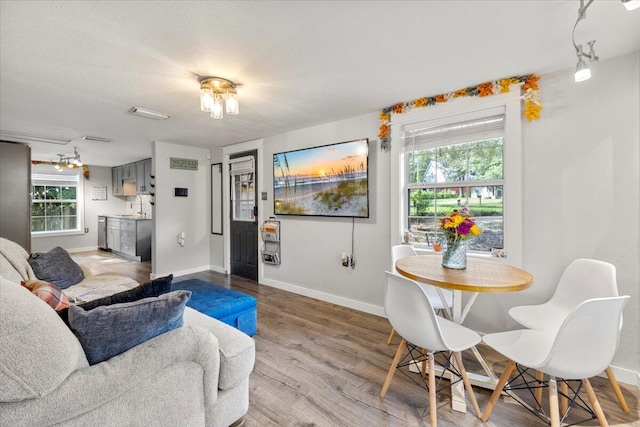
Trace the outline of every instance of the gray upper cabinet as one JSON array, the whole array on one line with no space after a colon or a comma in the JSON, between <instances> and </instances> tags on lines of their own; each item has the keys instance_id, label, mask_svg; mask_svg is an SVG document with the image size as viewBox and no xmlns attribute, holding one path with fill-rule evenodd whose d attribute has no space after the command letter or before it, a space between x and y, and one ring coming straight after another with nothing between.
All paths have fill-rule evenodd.
<instances>
[{"instance_id":1,"label":"gray upper cabinet","mask_svg":"<svg viewBox=\"0 0 640 427\"><path fill-rule=\"evenodd\" d=\"M135 180L136 178L136 165L135 163L131 163L122 166L122 179L128 181Z\"/></svg>"},{"instance_id":2,"label":"gray upper cabinet","mask_svg":"<svg viewBox=\"0 0 640 427\"><path fill-rule=\"evenodd\" d=\"M115 196L123 196L122 179L122 166L112 167L112 194Z\"/></svg>"},{"instance_id":3,"label":"gray upper cabinet","mask_svg":"<svg viewBox=\"0 0 640 427\"><path fill-rule=\"evenodd\" d=\"M151 168L152 166L151 159L146 159L141 161L136 162L136 182L137 194L149 194L151 189L150 183L151 181Z\"/></svg>"},{"instance_id":4,"label":"gray upper cabinet","mask_svg":"<svg viewBox=\"0 0 640 427\"><path fill-rule=\"evenodd\" d=\"M152 162L150 158L124 165L112 167L112 192L114 196L125 196L125 189L123 189L123 182L130 183L135 182L136 186L135 188L136 194L149 194L152 187L150 184L152 182L151 175ZM129 192L126 195L130 195L132 190L128 189Z\"/></svg>"}]
</instances>

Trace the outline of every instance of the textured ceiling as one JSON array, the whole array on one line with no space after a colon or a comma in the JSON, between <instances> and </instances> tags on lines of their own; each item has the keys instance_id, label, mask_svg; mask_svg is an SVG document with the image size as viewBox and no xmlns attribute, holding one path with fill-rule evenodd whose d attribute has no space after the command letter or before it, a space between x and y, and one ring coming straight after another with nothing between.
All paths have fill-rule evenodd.
<instances>
[{"instance_id":1,"label":"textured ceiling","mask_svg":"<svg viewBox=\"0 0 640 427\"><path fill-rule=\"evenodd\" d=\"M0 129L74 140L66 147L47 144L32 144L33 157L42 160L56 159L55 153L71 154L75 145L87 164L110 166L151 156L151 142L157 140L206 148L227 145L375 111L394 103L431 95L502 77L528 73L543 73L576 66L571 34L580 1L303 1L264 2L114 1L5 1L0 1ZM575 34L580 44L596 38L596 51L603 60L640 49L640 10L627 12L618 0L595 0ZM239 82L240 115L215 121L199 110L197 75L221 76ZM127 115L132 105L170 114L170 120L159 121ZM113 139L107 144L80 140L83 134Z\"/></svg>"}]
</instances>

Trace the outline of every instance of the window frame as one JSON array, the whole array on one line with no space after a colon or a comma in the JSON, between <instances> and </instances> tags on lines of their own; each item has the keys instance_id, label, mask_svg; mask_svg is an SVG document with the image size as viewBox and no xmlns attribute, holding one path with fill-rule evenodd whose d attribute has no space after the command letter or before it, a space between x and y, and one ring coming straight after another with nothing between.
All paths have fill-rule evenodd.
<instances>
[{"instance_id":1,"label":"window frame","mask_svg":"<svg viewBox=\"0 0 640 427\"><path fill-rule=\"evenodd\" d=\"M504 191L505 176L504 171L504 143L505 139L504 130L504 124L507 120L503 106L481 111L476 114L461 116L462 120L454 120L444 125L447 126L500 117L502 124L500 130L492 129L485 131L478 131L471 134L465 134L453 137L434 138L426 142L415 142L415 137L406 134L415 131L435 129L444 127L440 125L434 126L431 120L418 122L414 125L403 126L403 156L405 173L402 180L406 206L403 221L405 229L410 229L410 212L409 193L413 190L431 190L435 192L440 189L455 189L463 187L484 187L499 186L503 195L501 202L503 211L502 220L502 231L504 240L504 206L505 202ZM412 182L408 174L410 167L410 155L418 150L427 150L445 147L457 147L474 142L491 140L501 138L502 164L502 177L498 179L471 180L466 176L464 180L438 182L437 178L434 182ZM434 243L428 241L424 243L417 243L417 245L430 246ZM488 255L490 251L474 251L480 254ZM430 218L439 218L435 216Z\"/></svg>"},{"instance_id":2,"label":"window frame","mask_svg":"<svg viewBox=\"0 0 640 427\"><path fill-rule=\"evenodd\" d=\"M39 231L30 231L31 237L34 238L80 235L84 234L84 185L83 172L81 168L67 169L57 170L53 167L48 165L35 165L31 171L31 184L30 203L31 211L33 211L33 204L37 203L34 198L33 189L38 186L46 185L47 179L35 179L38 174L47 175L64 175L77 177L76 186L76 216L77 220L75 229L71 230ZM33 219L33 215L31 215L30 224Z\"/></svg>"},{"instance_id":3,"label":"window frame","mask_svg":"<svg viewBox=\"0 0 640 427\"><path fill-rule=\"evenodd\" d=\"M503 206L504 248L507 258L493 258L494 260L518 266L522 266L522 239L523 233L522 190L522 105L519 87L506 94L495 95L489 98L467 98L454 100L450 103L422 109L416 109L400 116L392 116L391 129L391 154L392 158L391 165L391 198L392 202L391 223L392 244L400 243L408 224L408 193L406 185L406 162L403 144L403 135L405 130L425 127L425 122L429 122L428 127L436 127L469 120L480 117L489 117L496 107L503 109L505 114L503 149L503 189L505 202ZM487 257L492 255L483 253L470 253L470 256ZM417 249L429 252L432 248L415 245Z\"/></svg>"}]
</instances>

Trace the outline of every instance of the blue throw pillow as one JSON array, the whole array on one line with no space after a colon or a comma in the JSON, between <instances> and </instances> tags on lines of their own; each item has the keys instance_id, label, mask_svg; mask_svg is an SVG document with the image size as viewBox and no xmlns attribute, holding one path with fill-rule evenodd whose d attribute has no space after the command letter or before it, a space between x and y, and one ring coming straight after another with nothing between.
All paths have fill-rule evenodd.
<instances>
[{"instance_id":1,"label":"blue throw pillow","mask_svg":"<svg viewBox=\"0 0 640 427\"><path fill-rule=\"evenodd\" d=\"M37 278L51 283L60 289L64 289L80 282L84 279L84 274L80 266L73 261L65 249L57 247L46 253L37 253L31 254L28 260Z\"/></svg>"},{"instance_id":2,"label":"blue throw pillow","mask_svg":"<svg viewBox=\"0 0 640 427\"><path fill-rule=\"evenodd\" d=\"M156 297L171 290L173 275L168 276L152 280L131 289L125 291L101 298L83 303L78 305L86 310L90 310L100 306L131 302L150 297ZM65 323L69 326L68 313L68 307L57 312Z\"/></svg>"},{"instance_id":3,"label":"blue throw pillow","mask_svg":"<svg viewBox=\"0 0 640 427\"><path fill-rule=\"evenodd\" d=\"M175 291L151 298L147 298L133 302L103 306L87 311L79 306L71 306L69 310L69 322L72 330L79 340L91 365L96 364L122 353L156 336L182 326L184 309L191 295L190 291Z\"/></svg>"}]
</instances>

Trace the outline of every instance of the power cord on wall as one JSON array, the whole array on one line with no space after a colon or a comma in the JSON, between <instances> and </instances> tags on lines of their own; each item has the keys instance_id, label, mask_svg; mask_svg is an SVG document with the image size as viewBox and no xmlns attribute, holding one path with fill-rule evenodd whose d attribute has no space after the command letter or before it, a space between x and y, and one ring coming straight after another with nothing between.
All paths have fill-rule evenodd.
<instances>
[{"instance_id":1,"label":"power cord on wall","mask_svg":"<svg viewBox=\"0 0 640 427\"><path fill-rule=\"evenodd\" d=\"M355 217L352 217L352 248L350 258L350 265L352 269L355 269L356 261L355 263L354 254L354 242L355 222Z\"/></svg>"}]
</instances>

